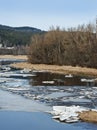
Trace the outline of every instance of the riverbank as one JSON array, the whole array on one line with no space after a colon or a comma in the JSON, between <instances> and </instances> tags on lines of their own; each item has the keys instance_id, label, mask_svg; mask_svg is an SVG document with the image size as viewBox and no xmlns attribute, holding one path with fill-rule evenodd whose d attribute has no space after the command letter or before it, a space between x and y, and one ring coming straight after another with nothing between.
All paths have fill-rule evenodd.
<instances>
[{"instance_id":1,"label":"riverbank","mask_svg":"<svg viewBox=\"0 0 97 130\"><path fill-rule=\"evenodd\" d=\"M77 67L67 66L52 65L40 64L31 64L27 62L22 62L24 63L18 63L12 64L10 65L16 68L20 68L23 69L25 68L35 70L39 70L39 71L43 70L48 71L54 73L65 74L69 74L80 75L93 76L97 77L97 69L83 67L75 66ZM26 60L28 59L26 55L15 55L17 56L13 55L0 55L0 59L21 59Z\"/></svg>"},{"instance_id":2,"label":"riverbank","mask_svg":"<svg viewBox=\"0 0 97 130\"><path fill-rule=\"evenodd\" d=\"M81 113L80 112L79 117L82 121L87 122L96 123L97 125L97 112L95 111L85 111Z\"/></svg>"},{"instance_id":3,"label":"riverbank","mask_svg":"<svg viewBox=\"0 0 97 130\"><path fill-rule=\"evenodd\" d=\"M11 64L12 67L24 69L25 68L39 71L44 70L52 73L65 74L70 74L79 75L84 76L82 75L87 76L93 76L97 77L97 69L83 67L79 67L65 66L52 65L40 64L31 64L27 62L25 62L21 63Z\"/></svg>"},{"instance_id":4,"label":"riverbank","mask_svg":"<svg viewBox=\"0 0 97 130\"><path fill-rule=\"evenodd\" d=\"M27 56L25 55L0 55L0 59L16 59L27 60Z\"/></svg>"}]
</instances>

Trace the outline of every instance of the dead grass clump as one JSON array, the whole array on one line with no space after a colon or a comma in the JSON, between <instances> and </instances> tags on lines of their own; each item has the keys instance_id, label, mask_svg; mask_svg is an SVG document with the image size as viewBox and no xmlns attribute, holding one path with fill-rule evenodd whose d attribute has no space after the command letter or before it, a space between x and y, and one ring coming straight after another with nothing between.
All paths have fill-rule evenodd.
<instances>
[{"instance_id":1,"label":"dead grass clump","mask_svg":"<svg viewBox=\"0 0 97 130\"><path fill-rule=\"evenodd\" d=\"M22 59L27 60L28 59L26 55L0 55L0 59Z\"/></svg>"},{"instance_id":2,"label":"dead grass clump","mask_svg":"<svg viewBox=\"0 0 97 130\"><path fill-rule=\"evenodd\" d=\"M97 112L93 111L85 111L81 113L80 112L79 117L82 121L94 123L97 123Z\"/></svg>"}]
</instances>

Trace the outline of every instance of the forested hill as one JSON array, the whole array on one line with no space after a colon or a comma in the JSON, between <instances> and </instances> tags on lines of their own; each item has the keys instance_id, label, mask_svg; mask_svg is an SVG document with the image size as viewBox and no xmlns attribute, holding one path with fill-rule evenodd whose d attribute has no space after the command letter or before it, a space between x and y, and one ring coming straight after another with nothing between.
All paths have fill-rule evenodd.
<instances>
[{"instance_id":1,"label":"forested hill","mask_svg":"<svg viewBox=\"0 0 97 130\"><path fill-rule=\"evenodd\" d=\"M6 46L10 47L14 46L18 46L25 45L30 43L30 40L32 36L33 35L38 33L39 34L44 33L45 32L41 30L36 28L24 26L25 27L13 27L2 25L0 25L0 43L3 47Z\"/></svg>"}]
</instances>

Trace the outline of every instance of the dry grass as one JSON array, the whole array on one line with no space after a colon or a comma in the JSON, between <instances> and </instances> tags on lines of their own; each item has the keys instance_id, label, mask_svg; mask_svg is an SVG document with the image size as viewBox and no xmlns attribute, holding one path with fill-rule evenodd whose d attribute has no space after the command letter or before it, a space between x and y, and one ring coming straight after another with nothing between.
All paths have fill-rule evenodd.
<instances>
[{"instance_id":1,"label":"dry grass","mask_svg":"<svg viewBox=\"0 0 97 130\"><path fill-rule=\"evenodd\" d=\"M88 122L97 123L97 112L93 111L87 111L80 113L79 116L82 121Z\"/></svg>"},{"instance_id":2,"label":"dry grass","mask_svg":"<svg viewBox=\"0 0 97 130\"><path fill-rule=\"evenodd\" d=\"M84 75L93 76L97 77L97 69L87 68L83 67L79 67L65 66L52 65L38 64L32 64L25 62L21 63L13 64L11 66L18 68L23 68L21 69L26 68L34 70L46 70L53 73L67 74L71 74L69 73L76 75Z\"/></svg>"},{"instance_id":3,"label":"dry grass","mask_svg":"<svg viewBox=\"0 0 97 130\"><path fill-rule=\"evenodd\" d=\"M37 70L46 70L53 73L68 74L70 73L76 75L84 75L93 76L97 77L97 69L88 68L84 67L79 67L65 66L52 65L38 64L31 64L26 62L24 63L25 62L22 63L12 64L12 66L18 68L23 68L21 69L25 68ZM27 60L27 56L25 55L20 55L16 56L12 55L0 55L0 58L16 59L23 59Z\"/></svg>"},{"instance_id":4,"label":"dry grass","mask_svg":"<svg viewBox=\"0 0 97 130\"><path fill-rule=\"evenodd\" d=\"M0 55L0 59L25 59L26 61L27 57L26 55L15 55L17 56L13 55Z\"/></svg>"}]
</instances>

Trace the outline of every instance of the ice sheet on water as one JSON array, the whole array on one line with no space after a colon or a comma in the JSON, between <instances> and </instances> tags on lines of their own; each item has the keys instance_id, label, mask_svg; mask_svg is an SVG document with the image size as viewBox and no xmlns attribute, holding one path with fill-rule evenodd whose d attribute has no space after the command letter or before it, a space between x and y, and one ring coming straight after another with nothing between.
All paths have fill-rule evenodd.
<instances>
[{"instance_id":1,"label":"ice sheet on water","mask_svg":"<svg viewBox=\"0 0 97 130\"><path fill-rule=\"evenodd\" d=\"M37 75L34 74L24 74L12 73L7 72L3 73L0 73L0 77L32 77Z\"/></svg>"},{"instance_id":2,"label":"ice sheet on water","mask_svg":"<svg viewBox=\"0 0 97 130\"><path fill-rule=\"evenodd\" d=\"M53 98L59 98L65 96L70 96L74 95L74 94L66 92L54 92L54 93L47 95L46 94L46 98L50 99Z\"/></svg>"},{"instance_id":3,"label":"ice sheet on water","mask_svg":"<svg viewBox=\"0 0 97 130\"><path fill-rule=\"evenodd\" d=\"M82 103L86 102L84 103L90 103L91 101L91 100L83 98L84 99L76 98L69 98L68 101L75 102L80 102L78 103L84 102Z\"/></svg>"}]
</instances>

